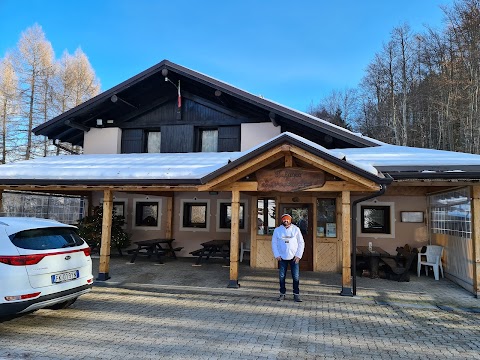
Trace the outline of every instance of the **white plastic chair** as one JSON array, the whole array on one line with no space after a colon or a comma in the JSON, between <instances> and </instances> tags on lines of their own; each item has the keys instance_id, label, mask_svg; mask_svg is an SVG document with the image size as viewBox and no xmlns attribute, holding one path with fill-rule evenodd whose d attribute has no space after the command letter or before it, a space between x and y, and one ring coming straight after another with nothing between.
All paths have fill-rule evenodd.
<instances>
[{"instance_id":1,"label":"white plastic chair","mask_svg":"<svg viewBox=\"0 0 480 360\"><path fill-rule=\"evenodd\" d=\"M248 243L242 241L240 245L240 262L243 262L243 257L245 252L249 252L249 254L251 250L249 244L246 244Z\"/></svg>"},{"instance_id":2,"label":"white plastic chair","mask_svg":"<svg viewBox=\"0 0 480 360\"><path fill-rule=\"evenodd\" d=\"M442 246L434 245L427 245L425 253L418 253L417 275L419 278L421 270L421 266L424 265L425 267L425 272L428 277L428 268L431 267L433 268L435 280L439 280L439 269L440 269L442 277L444 277L442 262L443 248Z\"/></svg>"}]
</instances>

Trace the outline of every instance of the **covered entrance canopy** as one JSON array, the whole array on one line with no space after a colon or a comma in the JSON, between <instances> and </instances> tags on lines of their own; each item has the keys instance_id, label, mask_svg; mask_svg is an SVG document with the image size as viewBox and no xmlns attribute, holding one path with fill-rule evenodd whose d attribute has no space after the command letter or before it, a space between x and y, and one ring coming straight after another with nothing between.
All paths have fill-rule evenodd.
<instances>
[{"instance_id":1,"label":"covered entrance canopy","mask_svg":"<svg viewBox=\"0 0 480 360\"><path fill-rule=\"evenodd\" d=\"M339 151L328 150L299 136L286 132L245 152L211 153L119 154L63 156L30 160L2 166L0 177L0 189L6 189L44 191L71 194L89 194L102 190L104 212L100 260L99 279L109 279L110 238L111 234L111 215L113 200L113 193L118 191L134 193L156 194L167 197L169 212L166 225L167 237L172 235L172 208L174 193L192 191L204 192L219 191L231 191L232 221L230 237L230 287L238 287L239 211L240 192L252 194L287 193L293 194L320 193L336 193L341 199L342 279L343 294L351 294L351 193L369 195L378 192L382 185L392 182L367 162L352 161ZM252 236L256 231L252 226Z\"/></svg>"}]
</instances>

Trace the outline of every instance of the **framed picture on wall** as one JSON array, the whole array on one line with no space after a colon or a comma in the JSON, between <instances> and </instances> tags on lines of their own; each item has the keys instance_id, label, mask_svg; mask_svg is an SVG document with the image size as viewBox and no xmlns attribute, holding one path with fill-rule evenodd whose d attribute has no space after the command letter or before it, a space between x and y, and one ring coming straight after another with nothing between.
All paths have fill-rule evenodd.
<instances>
[{"instance_id":1,"label":"framed picture on wall","mask_svg":"<svg viewBox=\"0 0 480 360\"><path fill-rule=\"evenodd\" d=\"M424 221L424 212L422 211L402 211L401 214L401 222L419 223L423 223Z\"/></svg>"}]
</instances>

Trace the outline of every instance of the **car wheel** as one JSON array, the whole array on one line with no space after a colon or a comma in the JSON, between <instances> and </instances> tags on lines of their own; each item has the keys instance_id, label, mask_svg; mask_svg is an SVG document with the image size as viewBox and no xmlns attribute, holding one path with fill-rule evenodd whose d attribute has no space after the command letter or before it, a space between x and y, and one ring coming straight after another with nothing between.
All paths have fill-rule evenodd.
<instances>
[{"instance_id":1,"label":"car wheel","mask_svg":"<svg viewBox=\"0 0 480 360\"><path fill-rule=\"evenodd\" d=\"M56 310L65 309L72 305L77 299L78 298L74 298L63 302L46 307L46 309Z\"/></svg>"}]
</instances>

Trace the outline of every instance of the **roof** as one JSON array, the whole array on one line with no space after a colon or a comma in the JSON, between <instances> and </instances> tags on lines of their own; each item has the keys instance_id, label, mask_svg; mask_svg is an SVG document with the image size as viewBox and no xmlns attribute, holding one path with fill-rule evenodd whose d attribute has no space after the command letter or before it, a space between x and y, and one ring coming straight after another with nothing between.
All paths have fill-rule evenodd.
<instances>
[{"instance_id":1,"label":"roof","mask_svg":"<svg viewBox=\"0 0 480 360\"><path fill-rule=\"evenodd\" d=\"M383 144L377 147L356 149L358 148L340 149L334 152L338 154L343 154L351 162L367 163L374 167L380 172L387 173L394 179L466 179L480 179L480 155L440 150Z\"/></svg>"},{"instance_id":2,"label":"roof","mask_svg":"<svg viewBox=\"0 0 480 360\"><path fill-rule=\"evenodd\" d=\"M228 103L232 107L236 108L256 118L270 119L272 115L277 123L288 122L294 122L315 130L320 131L337 139L343 140L352 145L361 147L378 145L378 141L372 139L350 131L305 113L281 105L277 103L252 94L226 83L190 69L173 63L166 59L159 63L131 78L68 111L33 129L35 135L44 135L53 140L57 139L77 145L82 145L85 128L96 127L96 118L109 119L125 119L135 114L139 114L176 97L177 91L165 78L161 73L168 73L168 78L177 83L181 79L181 89L184 94L192 94L219 104ZM65 124L66 120L78 124L80 129ZM216 90L221 92L221 98L215 95ZM118 97L115 103L111 100L114 95Z\"/></svg>"},{"instance_id":3,"label":"roof","mask_svg":"<svg viewBox=\"0 0 480 360\"><path fill-rule=\"evenodd\" d=\"M74 184L97 185L146 184L150 185L159 184L185 184L200 185L226 172L268 150L284 143L295 145L316 155L375 182L380 183L390 182L369 163L347 159L341 152L329 150L315 143L294 134L285 132L245 152L203 153L161 153L73 155L54 156L22 161L10 164L0 165L0 184L9 185L44 185L48 184L63 185Z\"/></svg>"},{"instance_id":4,"label":"roof","mask_svg":"<svg viewBox=\"0 0 480 360\"><path fill-rule=\"evenodd\" d=\"M0 165L0 184L8 185L81 184L99 185L106 184L187 184L200 185L250 160L254 157L282 143L289 143L378 183L391 182L383 176L387 174L396 179L480 179L480 155L391 145L386 144L374 147L330 150L294 134L285 132L245 152L204 153L114 154L82 155L67 155L32 159L4 165Z\"/></svg>"}]
</instances>

